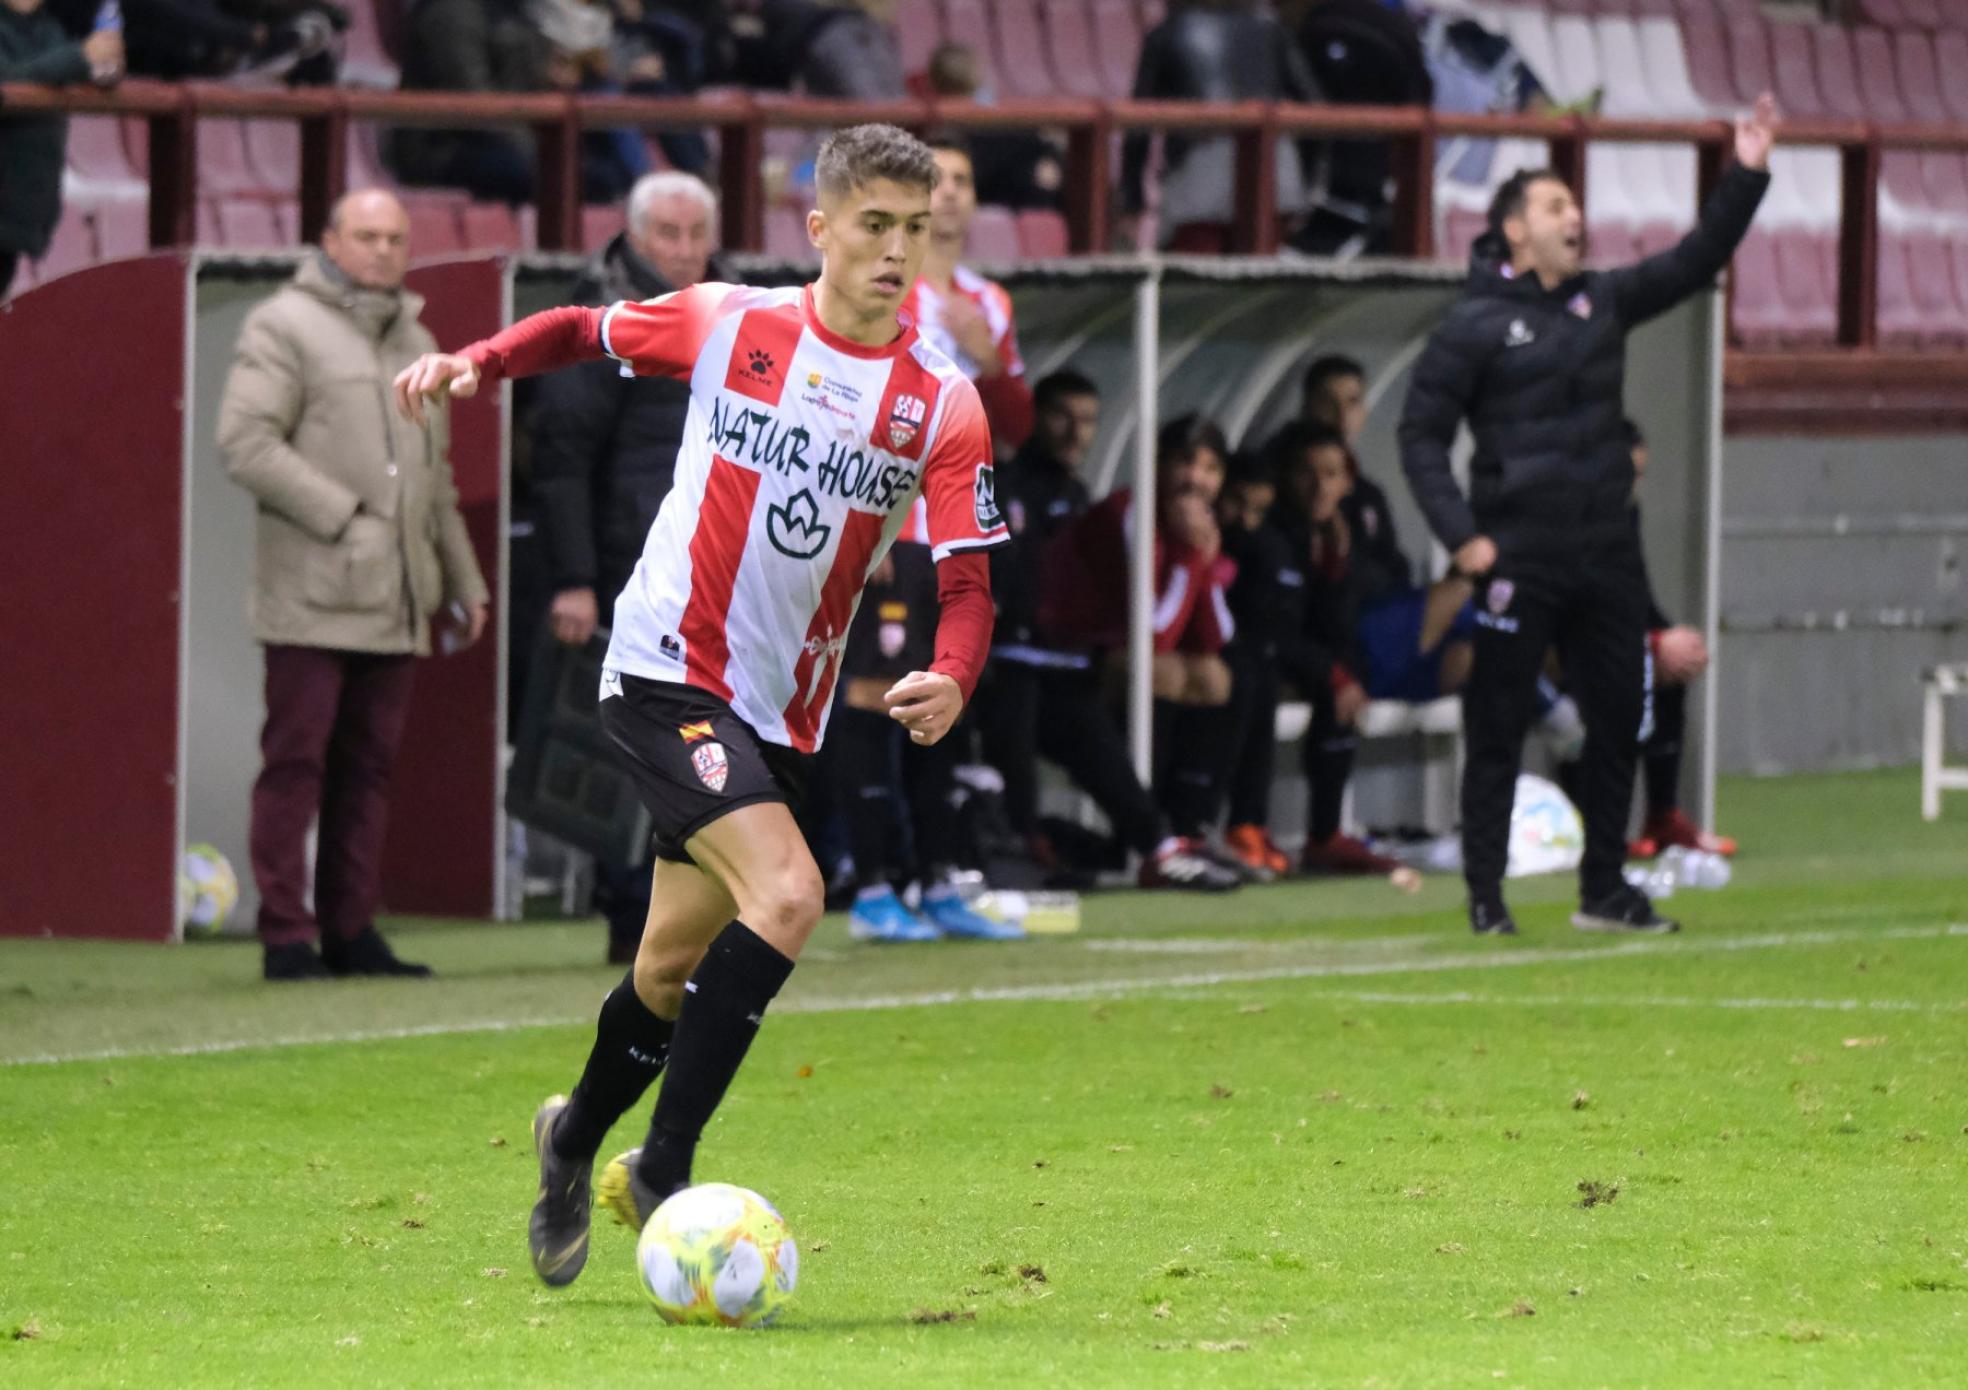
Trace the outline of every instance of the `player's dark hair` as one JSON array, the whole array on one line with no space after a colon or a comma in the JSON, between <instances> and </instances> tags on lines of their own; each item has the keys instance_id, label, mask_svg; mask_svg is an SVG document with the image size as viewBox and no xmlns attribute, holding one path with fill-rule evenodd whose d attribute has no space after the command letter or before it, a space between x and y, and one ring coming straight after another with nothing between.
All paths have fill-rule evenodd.
<instances>
[{"instance_id":1,"label":"player's dark hair","mask_svg":"<svg viewBox=\"0 0 1968 1390\"><path fill-rule=\"evenodd\" d=\"M1230 452L1225 434L1214 420L1200 413L1191 413L1171 420L1163 425L1157 435L1156 461L1158 470L1187 461L1200 449L1207 448L1213 451L1227 464Z\"/></svg>"},{"instance_id":2,"label":"player's dark hair","mask_svg":"<svg viewBox=\"0 0 1968 1390\"><path fill-rule=\"evenodd\" d=\"M1555 170L1548 167L1520 168L1500 185L1493 196L1487 215L1487 232L1501 244L1504 240L1503 224L1506 220L1522 215L1526 206L1529 188L1537 182L1550 180L1563 184L1566 180Z\"/></svg>"},{"instance_id":3,"label":"player's dark hair","mask_svg":"<svg viewBox=\"0 0 1968 1390\"><path fill-rule=\"evenodd\" d=\"M923 137L923 143L933 152L954 152L975 163L971 140L961 131L951 127L942 127L931 131Z\"/></svg>"},{"instance_id":4,"label":"player's dark hair","mask_svg":"<svg viewBox=\"0 0 1968 1390\"><path fill-rule=\"evenodd\" d=\"M1366 378L1366 371L1358 360L1343 354L1327 354L1317 358L1307 367L1302 380L1302 394L1308 396L1320 389L1329 381L1346 377Z\"/></svg>"},{"instance_id":5,"label":"player's dark hair","mask_svg":"<svg viewBox=\"0 0 1968 1390\"><path fill-rule=\"evenodd\" d=\"M840 198L879 179L926 190L933 190L939 176L930 147L906 131L890 124L872 123L840 129L829 136L821 146L815 160L815 183L822 199Z\"/></svg>"},{"instance_id":6,"label":"player's dark hair","mask_svg":"<svg viewBox=\"0 0 1968 1390\"><path fill-rule=\"evenodd\" d=\"M1070 396L1100 396L1099 388L1092 379L1072 368L1062 368L1051 373L1037 383L1033 392L1035 409L1047 409L1061 399Z\"/></svg>"},{"instance_id":7,"label":"player's dark hair","mask_svg":"<svg viewBox=\"0 0 1968 1390\"><path fill-rule=\"evenodd\" d=\"M1256 486L1276 487L1278 481L1268 453L1246 450L1238 451L1229 458L1226 468L1224 488L1225 493L1238 488Z\"/></svg>"},{"instance_id":8,"label":"player's dark hair","mask_svg":"<svg viewBox=\"0 0 1968 1390\"><path fill-rule=\"evenodd\" d=\"M1265 450L1267 465L1276 476L1281 476L1314 448L1335 447L1350 453L1344 437L1338 430L1322 422L1294 420L1282 428L1268 443Z\"/></svg>"}]
</instances>

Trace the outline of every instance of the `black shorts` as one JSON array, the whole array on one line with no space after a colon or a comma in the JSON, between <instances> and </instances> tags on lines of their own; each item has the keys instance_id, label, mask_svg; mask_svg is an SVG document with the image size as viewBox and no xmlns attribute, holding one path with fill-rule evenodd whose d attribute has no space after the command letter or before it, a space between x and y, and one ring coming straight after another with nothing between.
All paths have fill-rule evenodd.
<instances>
[{"instance_id":1,"label":"black shorts","mask_svg":"<svg viewBox=\"0 0 1968 1390\"><path fill-rule=\"evenodd\" d=\"M604 673L604 691L619 681L620 695L605 695L598 708L602 725L625 756L652 820L652 844L658 858L692 864L684 844L703 827L740 807L769 802L783 803L797 814L805 794L811 758L786 746L765 742L718 697L694 687L624 674Z\"/></svg>"}]
</instances>

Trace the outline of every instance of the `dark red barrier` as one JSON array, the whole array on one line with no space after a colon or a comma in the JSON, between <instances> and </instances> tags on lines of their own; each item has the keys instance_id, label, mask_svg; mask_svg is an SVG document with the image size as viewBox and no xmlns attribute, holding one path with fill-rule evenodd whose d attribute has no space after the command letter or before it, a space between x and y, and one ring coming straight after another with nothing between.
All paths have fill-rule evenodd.
<instances>
[{"instance_id":1,"label":"dark red barrier","mask_svg":"<svg viewBox=\"0 0 1968 1390\"><path fill-rule=\"evenodd\" d=\"M0 934L168 939L174 934L177 839L187 271L183 256L161 255L96 266L28 291L0 309L0 516L9 522L0 562L0 859Z\"/></svg>"}]
</instances>

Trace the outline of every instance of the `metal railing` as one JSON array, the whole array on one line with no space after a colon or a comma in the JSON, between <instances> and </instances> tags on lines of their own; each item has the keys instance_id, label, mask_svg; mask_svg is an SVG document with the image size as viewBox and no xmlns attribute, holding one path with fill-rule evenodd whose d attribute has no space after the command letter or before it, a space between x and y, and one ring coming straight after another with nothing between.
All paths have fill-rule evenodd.
<instances>
[{"instance_id":1,"label":"metal railing","mask_svg":"<svg viewBox=\"0 0 1968 1390\"><path fill-rule=\"evenodd\" d=\"M347 184L348 127L352 121L439 128L523 127L530 130L536 153L537 244L541 250L577 250L581 243L579 140L584 130L626 127L714 130L717 134L724 244L734 249L761 249L766 215L765 132L773 128L820 129L879 119L914 129L1059 130L1066 136L1065 212L1074 254L1107 250L1111 233L1114 135L1141 131L1212 133L1232 138L1237 206L1229 234L1232 252L1267 255L1279 247L1274 161L1267 156L1278 137L1379 138L1390 141L1394 158L1393 250L1423 259L1433 255L1435 147L1444 137L1519 138L1548 142L1550 162L1586 197L1586 149L1594 141L1684 144L1697 149L1697 199L1704 198L1724 170L1733 135L1726 121L1665 121L1522 115L1459 115L1412 108L1247 103L1057 100L994 104L929 100L866 103L773 98L741 93L691 98L547 94L392 92L350 88L270 89L131 81L114 90L0 83L0 121L14 113L108 114L146 119L149 130L149 238L155 248L189 245L196 237L199 120L204 117L292 119L300 133L298 196L302 227L318 227ZM1877 346L1880 165L1886 148L1968 150L1968 128L1792 120L1781 129L1784 144L1836 147L1842 156L1836 343L1862 353Z\"/></svg>"}]
</instances>

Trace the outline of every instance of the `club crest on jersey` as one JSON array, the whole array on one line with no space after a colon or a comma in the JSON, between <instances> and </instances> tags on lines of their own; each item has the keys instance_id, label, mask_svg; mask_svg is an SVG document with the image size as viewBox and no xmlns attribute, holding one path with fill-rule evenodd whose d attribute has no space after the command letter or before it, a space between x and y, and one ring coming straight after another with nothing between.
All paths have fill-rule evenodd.
<instances>
[{"instance_id":1,"label":"club crest on jersey","mask_svg":"<svg viewBox=\"0 0 1968 1390\"><path fill-rule=\"evenodd\" d=\"M1527 345L1534 341L1536 336L1523 319L1517 318L1512 321L1508 328L1504 342L1506 347L1513 347Z\"/></svg>"},{"instance_id":2,"label":"club crest on jersey","mask_svg":"<svg viewBox=\"0 0 1968 1390\"><path fill-rule=\"evenodd\" d=\"M698 721L678 727L678 731L681 738L687 743L693 743L699 740L715 737L711 721Z\"/></svg>"},{"instance_id":3,"label":"club crest on jersey","mask_svg":"<svg viewBox=\"0 0 1968 1390\"><path fill-rule=\"evenodd\" d=\"M1002 527L1004 523L995 499L995 478L993 466L987 463L979 463L976 467L973 490L974 520L979 531L988 532Z\"/></svg>"},{"instance_id":4,"label":"club crest on jersey","mask_svg":"<svg viewBox=\"0 0 1968 1390\"><path fill-rule=\"evenodd\" d=\"M888 422L888 437L891 450L899 452L907 449L919 433L927 414L927 402L912 394L902 393L895 396Z\"/></svg>"},{"instance_id":5,"label":"club crest on jersey","mask_svg":"<svg viewBox=\"0 0 1968 1390\"><path fill-rule=\"evenodd\" d=\"M1568 311L1582 320L1587 320L1591 317L1593 305L1590 298L1584 291L1580 291L1571 298L1567 305Z\"/></svg>"},{"instance_id":6,"label":"club crest on jersey","mask_svg":"<svg viewBox=\"0 0 1968 1390\"><path fill-rule=\"evenodd\" d=\"M1486 602L1491 614L1500 616L1507 610L1514 595L1514 583L1507 579L1492 579L1488 585L1486 597Z\"/></svg>"},{"instance_id":7,"label":"club crest on jersey","mask_svg":"<svg viewBox=\"0 0 1968 1390\"><path fill-rule=\"evenodd\" d=\"M714 793L723 793L729 777L729 767L726 752L721 743L712 742L699 745L691 753L693 767L701 782Z\"/></svg>"}]
</instances>

